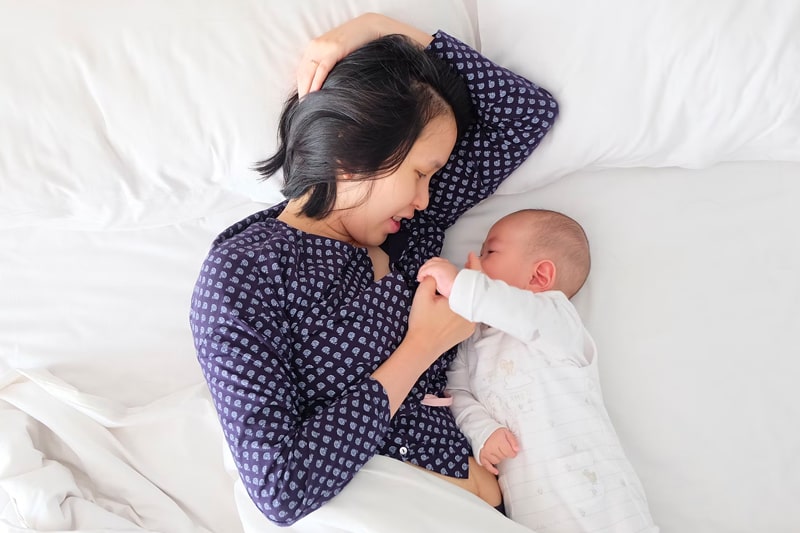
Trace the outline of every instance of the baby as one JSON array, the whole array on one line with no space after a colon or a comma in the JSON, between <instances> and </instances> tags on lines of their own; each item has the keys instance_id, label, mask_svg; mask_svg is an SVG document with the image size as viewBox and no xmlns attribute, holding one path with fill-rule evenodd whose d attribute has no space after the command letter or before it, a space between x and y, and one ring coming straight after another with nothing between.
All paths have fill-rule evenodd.
<instances>
[{"instance_id":1,"label":"baby","mask_svg":"<svg viewBox=\"0 0 800 533\"><path fill-rule=\"evenodd\" d=\"M590 269L589 245L581 225L563 214L546 210L521 210L498 220L489 232L478 257L470 253L463 271L441 257L432 258L421 267L418 278L434 277L439 292L448 298L451 309L473 322L481 322L472 337L460 345L458 355L448 373L448 387L457 424L471 442L477 462L498 476L508 517L540 533L613 532L656 532L642 486L624 453L602 401L594 343L569 299L583 286Z\"/></svg>"}]
</instances>

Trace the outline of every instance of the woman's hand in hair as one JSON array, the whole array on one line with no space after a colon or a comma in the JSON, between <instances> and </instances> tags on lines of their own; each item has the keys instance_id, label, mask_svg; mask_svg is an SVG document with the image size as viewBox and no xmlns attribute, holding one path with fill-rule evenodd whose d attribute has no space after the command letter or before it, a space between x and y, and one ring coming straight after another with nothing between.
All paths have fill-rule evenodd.
<instances>
[{"instance_id":1,"label":"woman's hand in hair","mask_svg":"<svg viewBox=\"0 0 800 533\"><path fill-rule=\"evenodd\" d=\"M372 40L388 34L405 34L424 46L430 43L432 36L413 27L380 14L366 13L347 22L313 39L306 48L297 71L297 88L299 97L320 89L329 72L339 60L362 45Z\"/></svg>"}]
</instances>

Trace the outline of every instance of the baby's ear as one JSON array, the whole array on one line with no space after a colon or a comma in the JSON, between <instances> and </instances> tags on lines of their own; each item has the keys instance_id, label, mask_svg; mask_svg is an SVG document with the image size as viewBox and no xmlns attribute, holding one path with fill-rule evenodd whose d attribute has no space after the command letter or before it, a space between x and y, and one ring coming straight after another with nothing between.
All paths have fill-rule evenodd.
<instances>
[{"instance_id":1,"label":"baby's ear","mask_svg":"<svg viewBox=\"0 0 800 533\"><path fill-rule=\"evenodd\" d=\"M529 290L536 292L542 292L550 290L555 287L556 277L556 265L550 260L541 260L533 265L533 269L529 283Z\"/></svg>"}]
</instances>

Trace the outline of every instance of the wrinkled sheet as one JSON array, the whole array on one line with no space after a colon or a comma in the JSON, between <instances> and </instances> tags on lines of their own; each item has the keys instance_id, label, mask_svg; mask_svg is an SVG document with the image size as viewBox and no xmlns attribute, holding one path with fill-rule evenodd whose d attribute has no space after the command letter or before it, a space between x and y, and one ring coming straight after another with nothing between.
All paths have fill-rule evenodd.
<instances>
[{"instance_id":1,"label":"wrinkled sheet","mask_svg":"<svg viewBox=\"0 0 800 533\"><path fill-rule=\"evenodd\" d=\"M800 518L791 498L800 490L798 408L793 392L800 365L797 346L800 257L797 164L737 163L704 170L638 169L579 174L523 195L493 197L470 212L448 234L445 255L460 262L496 217L525 206L545 207L570 213L587 228L594 255L593 272L575 302L598 343L600 375L607 406L628 455L643 481L655 519L664 531L744 531L757 522L770 531L790 533ZM0 493L8 498L0 515L11 530L226 531L270 530L238 486L195 358L187 321L188 302L197 268L214 234L261 205L243 201L239 207L208 218L141 231L78 231L31 228L0 231L3 290L0 294L0 342L3 368L0 381ZM514 527L472 496L392 462L378 460L357 477L358 483L294 530L319 531L319 524L387 531L416 524L448 526L456 516Z\"/></svg>"}]
</instances>

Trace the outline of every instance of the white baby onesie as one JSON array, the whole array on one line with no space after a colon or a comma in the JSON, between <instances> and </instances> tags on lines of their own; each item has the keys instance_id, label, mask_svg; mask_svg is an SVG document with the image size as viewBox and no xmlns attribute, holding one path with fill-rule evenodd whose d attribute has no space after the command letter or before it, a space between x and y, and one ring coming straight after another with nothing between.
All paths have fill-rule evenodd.
<instances>
[{"instance_id":1,"label":"white baby onesie","mask_svg":"<svg viewBox=\"0 0 800 533\"><path fill-rule=\"evenodd\" d=\"M479 324L473 336L462 344L448 374L448 389L453 398L453 409L458 425L470 440L477 459L486 440L496 429L505 426L517 437L521 449L516 457L502 461L498 466L500 484L507 513L514 520L540 533L604 532L609 533L658 532L652 521L642 484L625 455L603 403L598 376L596 346L572 304L560 290L533 294L489 278L477 271L462 270L457 277L450 296L450 306L457 313Z\"/></svg>"}]
</instances>

